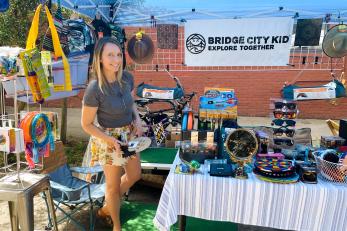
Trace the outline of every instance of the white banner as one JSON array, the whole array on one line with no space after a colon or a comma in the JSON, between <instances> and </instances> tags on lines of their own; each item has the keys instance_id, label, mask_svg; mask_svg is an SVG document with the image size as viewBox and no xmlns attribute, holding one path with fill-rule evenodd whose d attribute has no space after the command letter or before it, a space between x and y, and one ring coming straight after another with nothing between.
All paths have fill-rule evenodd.
<instances>
[{"instance_id":1,"label":"white banner","mask_svg":"<svg viewBox=\"0 0 347 231\"><path fill-rule=\"evenodd\" d=\"M274 17L272 18L236 19L214 20L196 20L188 21L185 25L185 62L187 66L286 66L289 62L292 29L294 21L292 18Z\"/></svg>"}]
</instances>

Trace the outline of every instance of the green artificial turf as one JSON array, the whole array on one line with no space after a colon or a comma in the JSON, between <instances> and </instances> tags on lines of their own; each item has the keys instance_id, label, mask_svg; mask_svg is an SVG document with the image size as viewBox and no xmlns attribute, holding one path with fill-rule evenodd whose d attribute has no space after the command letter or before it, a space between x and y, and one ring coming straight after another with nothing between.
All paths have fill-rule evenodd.
<instances>
[{"instance_id":1,"label":"green artificial turf","mask_svg":"<svg viewBox=\"0 0 347 231\"><path fill-rule=\"evenodd\" d=\"M153 219L155 215L157 207L157 204L152 204L133 202L122 202L121 213L122 231L157 231L153 224ZM232 223L228 222L224 222L210 221L191 217L187 217L186 228L187 231L200 231L209 230L218 231L237 231L237 224ZM178 224L175 224L170 230L174 231L178 230Z\"/></svg>"}]
</instances>

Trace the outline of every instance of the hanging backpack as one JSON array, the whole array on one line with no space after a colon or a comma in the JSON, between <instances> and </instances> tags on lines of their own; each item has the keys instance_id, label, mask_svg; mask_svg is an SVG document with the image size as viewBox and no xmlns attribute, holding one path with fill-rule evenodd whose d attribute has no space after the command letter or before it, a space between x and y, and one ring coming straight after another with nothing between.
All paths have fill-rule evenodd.
<instances>
[{"instance_id":1,"label":"hanging backpack","mask_svg":"<svg viewBox=\"0 0 347 231\"><path fill-rule=\"evenodd\" d=\"M72 52L82 52L86 51L91 52L94 46L96 40L96 36L93 30L85 23L83 19L70 19L72 20L67 20L66 23L68 31L67 38L68 36L68 43L69 51Z\"/></svg>"},{"instance_id":2,"label":"hanging backpack","mask_svg":"<svg viewBox=\"0 0 347 231\"><path fill-rule=\"evenodd\" d=\"M124 29L112 23L110 23L109 26L111 30L111 36L116 38L117 40L121 45L124 50L125 45L124 47L124 45L126 41L126 37Z\"/></svg>"}]
</instances>

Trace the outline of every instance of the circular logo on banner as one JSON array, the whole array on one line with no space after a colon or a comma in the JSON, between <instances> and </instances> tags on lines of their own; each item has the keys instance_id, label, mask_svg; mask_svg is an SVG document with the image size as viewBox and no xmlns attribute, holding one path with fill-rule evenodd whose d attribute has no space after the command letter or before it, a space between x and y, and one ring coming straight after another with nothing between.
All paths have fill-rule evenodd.
<instances>
[{"instance_id":1,"label":"circular logo on banner","mask_svg":"<svg viewBox=\"0 0 347 231\"><path fill-rule=\"evenodd\" d=\"M202 52L205 48L206 46L206 42L203 36L199 34L192 34L187 38L186 42L186 46L189 52L190 52L193 54L198 54Z\"/></svg>"}]
</instances>

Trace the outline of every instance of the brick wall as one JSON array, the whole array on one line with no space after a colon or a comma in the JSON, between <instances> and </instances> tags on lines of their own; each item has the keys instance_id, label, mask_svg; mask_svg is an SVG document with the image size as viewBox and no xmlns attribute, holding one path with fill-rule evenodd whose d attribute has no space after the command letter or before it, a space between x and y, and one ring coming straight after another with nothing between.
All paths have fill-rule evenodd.
<instances>
[{"instance_id":1,"label":"brick wall","mask_svg":"<svg viewBox=\"0 0 347 231\"><path fill-rule=\"evenodd\" d=\"M140 65L133 63L126 53L128 67L134 75L136 85L142 82L160 86L170 87L174 87L175 83L170 78L167 73L162 71L156 72L154 66L158 65L160 71L168 65L171 73L179 77L187 92L196 91L200 96L203 92L204 87L230 87L235 89L236 95L239 100L238 114L244 116L268 116L271 114L270 105L270 98L281 98L280 92L285 82L294 82L301 86L315 86L324 84L331 80L330 73L330 68L334 68L338 77L343 67L343 59L334 59L333 62L321 52L309 51L305 54L306 58L306 63L302 65L302 53L292 52L290 59L290 65L286 67L188 67L184 65L184 34L183 27L179 27L179 41L177 50L165 50L156 48L156 28L145 28L146 33L152 38L155 48L155 53L152 62L148 64ZM336 100L321 100L299 101L298 106L300 111L299 118L334 119L347 118L347 98L340 98ZM78 96L69 98L68 103L68 107L81 107L82 91ZM139 28L126 28L127 38L130 38ZM61 101L53 101L46 104L46 106L61 106ZM198 106L198 96L193 102L194 109L196 110Z\"/></svg>"}]
</instances>

